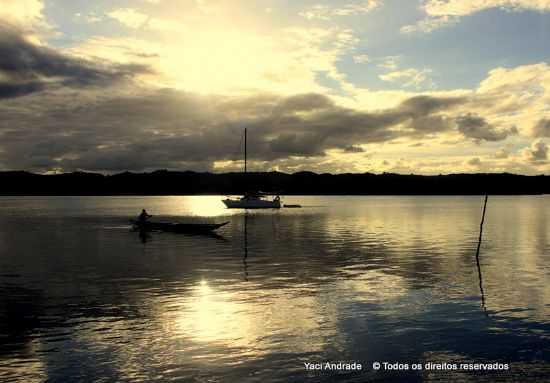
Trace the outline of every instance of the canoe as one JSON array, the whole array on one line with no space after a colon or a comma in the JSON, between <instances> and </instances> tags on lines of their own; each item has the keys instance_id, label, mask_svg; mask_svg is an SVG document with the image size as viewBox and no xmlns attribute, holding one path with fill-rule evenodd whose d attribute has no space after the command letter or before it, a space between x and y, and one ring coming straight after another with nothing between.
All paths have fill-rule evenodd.
<instances>
[{"instance_id":1,"label":"canoe","mask_svg":"<svg viewBox=\"0 0 550 383\"><path fill-rule=\"evenodd\" d=\"M229 223L229 221L218 224L178 223L156 222L149 222L141 223L134 220L130 222L132 222L134 230L149 231L161 231L179 233L201 233L210 232L220 228L225 225Z\"/></svg>"}]
</instances>

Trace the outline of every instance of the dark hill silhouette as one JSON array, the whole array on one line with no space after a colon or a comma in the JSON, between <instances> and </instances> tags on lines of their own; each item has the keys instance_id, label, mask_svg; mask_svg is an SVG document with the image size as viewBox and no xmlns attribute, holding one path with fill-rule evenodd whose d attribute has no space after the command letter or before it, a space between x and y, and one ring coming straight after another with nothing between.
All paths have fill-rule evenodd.
<instances>
[{"instance_id":1,"label":"dark hill silhouette","mask_svg":"<svg viewBox=\"0 0 550 383\"><path fill-rule=\"evenodd\" d=\"M49 175L41 175L20 171L0 172L0 195L175 195L210 194L241 194L248 188L277 192L289 195L295 194L314 195L462 195L489 194L514 195L521 194L550 194L550 176L527 176L504 173L494 174L455 174L432 176L406 175L387 173L378 175L370 173L358 174L318 174L310 172L303 172L288 174L277 172L255 173L200 173L189 171L180 172L174 171L159 170L151 173L135 173L127 172L111 175L80 172Z\"/></svg>"}]
</instances>

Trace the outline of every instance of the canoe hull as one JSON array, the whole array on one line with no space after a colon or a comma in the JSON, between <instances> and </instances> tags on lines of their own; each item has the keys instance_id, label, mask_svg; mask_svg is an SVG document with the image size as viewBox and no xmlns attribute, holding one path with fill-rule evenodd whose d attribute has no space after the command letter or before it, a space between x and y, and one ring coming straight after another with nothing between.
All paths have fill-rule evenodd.
<instances>
[{"instance_id":1,"label":"canoe hull","mask_svg":"<svg viewBox=\"0 0 550 383\"><path fill-rule=\"evenodd\" d=\"M179 233L202 233L211 232L224 226L230 222L225 222L218 224L196 224L174 223L150 222L140 223L136 221L133 221L133 225L134 229L144 231L161 231Z\"/></svg>"}]
</instances>

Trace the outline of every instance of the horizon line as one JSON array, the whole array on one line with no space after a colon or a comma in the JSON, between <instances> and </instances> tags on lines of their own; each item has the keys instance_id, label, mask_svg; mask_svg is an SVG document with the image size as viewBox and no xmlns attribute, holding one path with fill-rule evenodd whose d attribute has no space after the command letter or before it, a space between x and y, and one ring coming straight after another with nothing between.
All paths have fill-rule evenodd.
<instances>
[{"instance_id":1,"label":"horizon line","mask_svg":"<svg viewBox=\"0 0 550 383\"><path fill-rule=\"evenodd\" d=\"M386 175L432 177L449 176L458 176L501 175L506 175L526 177L533 177L550 176L550 174L522 174L506 172L490 172L468 173L459 172L455 173L424 174L387 172L377 173L368 171L360 173L349 172L335 173L326 172L320 173L308 170L302 170L292 173L275 170L267 171L247 171L249 172L237 171L218 172L210 171L182 170L164 169L155 169L157 170L143 171L121 170L114 172L91 171L85 170L77 170L66 172L55 172L49 171L42 173L35 172L27 170L0 170L0 175L8 173L23 173L40 176L54 176L78 174L100 175L107 177L128 174L139 175L159 173L191 173L202 174L223 175L246 174L270 174L274 173L292 176L303 173L307 173L317 175L329 175L333 176L344 175L367 175L382 176Z\"/></svg>"}]
</instances>

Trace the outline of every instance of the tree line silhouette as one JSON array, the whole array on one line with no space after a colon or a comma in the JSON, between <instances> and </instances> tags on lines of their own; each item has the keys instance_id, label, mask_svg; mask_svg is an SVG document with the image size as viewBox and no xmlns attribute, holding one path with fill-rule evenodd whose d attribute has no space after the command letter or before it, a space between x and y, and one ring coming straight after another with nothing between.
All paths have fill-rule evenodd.
<instances>
[{"instance_id":1,"label":"tree line silhouette","mask_svg":"<svg viewBox=\"0 0 550 383\"><path fill-rule=\"evenodd\" d=\"M238 173L218 173L158 170L150 173L136 173L126 172L109 175L83 172L43 175L20 171L0 172L0 195L182 195L205 194L240 194L252 189L290 195L470 195L493 194L497 195L544 194L550 193L550 176L541 175L528 176L505 173L436 175L432 176L394 174L390 173L376 174L369 173L355 174L318 174L311 172L301 172L290 174L278 172Z\"/></svg>"}]
</instances>

